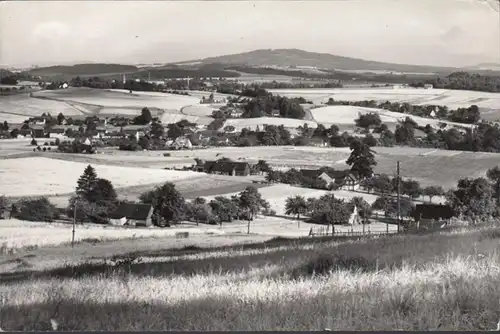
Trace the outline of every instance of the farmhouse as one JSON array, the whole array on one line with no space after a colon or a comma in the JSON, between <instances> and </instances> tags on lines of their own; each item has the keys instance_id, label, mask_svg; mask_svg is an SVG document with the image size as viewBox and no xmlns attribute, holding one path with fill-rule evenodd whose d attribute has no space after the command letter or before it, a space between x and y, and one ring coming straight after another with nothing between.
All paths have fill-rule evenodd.
<instances>
[{"instance_id":1,"label":"farmhouse","mask_svg":"<svg viewBox=\"0 0 500 334\"><path fill-rule=\"evenodd\" d=\"M349 189L353 190L355 186L359 184L359 179L354 173L349 170L337 171L331 171L313 170L301 169L301 174L307 177L321 179L325 181L327 185L335 184L339 186L338 190L339 189Z\"/></svg>"},{"instance_id":2,"label":"farmhouse","mask_svg":"<svg viewBox=\"0 0 500 334\"><path fill-rule=\"evenodd\" d=\"M221 161L206 161L203 168L205 173L212 174L219 174L237 176L248 176L250 173L250 167L249 163L245 162Z\"/></svg>"},{"instance_id":3,"label":"farmhouse","mask_svg":"<svg viewBox=\"0 0 500 334\"><path fill-rule=\"evenodd\" d=\"M42 138L46 137L46 133L44 125L40 125L36 124L35 125L31 125L30 128L32 132L32 136L35 138Z\"/></svg>"},{"instance_id":4,"label":"farmhouse","mask_svg":"<svg viewBox=\"0 0 500 334\"><path fill-rule=\"evenodd\" d=\"M153 206L145 204L125 203L120 203L113 213L109 214L109 223L113 225L145 226L151 226L152 224Z\"/></svg>"}]
</instances>

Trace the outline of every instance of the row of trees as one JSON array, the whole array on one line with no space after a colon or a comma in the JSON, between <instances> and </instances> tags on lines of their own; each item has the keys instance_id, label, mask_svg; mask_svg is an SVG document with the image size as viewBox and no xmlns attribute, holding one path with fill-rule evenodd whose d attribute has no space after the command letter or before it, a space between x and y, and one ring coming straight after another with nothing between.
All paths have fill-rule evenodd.
<instances>
[{"instance_id":1,"label":"row of trees","mask_svg":"<svg viewBox=\"0 0 500 334\"><path fill-rule=\"evenodd\" d=\"M355 205L361 219L361 223L366 224L370 222L369 218L372 212L371 206L361 197L355 197L348 201L335 198L334 194L326 194L318 198L305 198L299 195L287 198L285 204L285 215L296 215L298 222L298 227L300 227L300 216L307 216L309 221L313 223L331 225L348 223L353 211Z\"/></svg>"},{"instance_id":2,"label":"row of trees","mask_svg":"<svg viewBox=\"0 0 500 334\"><path fill-rule=\"evenodd\" d=\"M154 206L153 221L154 224L161 227L170 226L182 220L191 220L197 223L218 224L222 225L223 222L231 222L236 219L246 219L248 222L248 233L250 230L250 223L256 215L262 212L267 213L271 213L269 203L263 199L259 191L254 186L249 186L237 195L228 198L219 195L209 202L202 198L197 198L191 201L186 201L172 183L165 183L165 184L150 191L143 193L140 197L140 201L145 204L150 204Z\"/></svg>"}]
</instances>

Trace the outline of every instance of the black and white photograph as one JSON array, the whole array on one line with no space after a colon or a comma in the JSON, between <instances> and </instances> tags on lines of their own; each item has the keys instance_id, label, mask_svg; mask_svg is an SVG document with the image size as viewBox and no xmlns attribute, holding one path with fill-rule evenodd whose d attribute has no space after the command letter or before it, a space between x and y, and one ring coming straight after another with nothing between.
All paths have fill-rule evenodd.
<instances>
[{"instance_id":1,"label":"black and white photograph","mask_svg":"<svg viewBox=\"0 0 500 334\"><path fill-rule=\"evenodd\" d=\"M451 0L99 1L8 1L0 1L0 331L500 331L500 0Z\"/></svg>"}]
</instances>

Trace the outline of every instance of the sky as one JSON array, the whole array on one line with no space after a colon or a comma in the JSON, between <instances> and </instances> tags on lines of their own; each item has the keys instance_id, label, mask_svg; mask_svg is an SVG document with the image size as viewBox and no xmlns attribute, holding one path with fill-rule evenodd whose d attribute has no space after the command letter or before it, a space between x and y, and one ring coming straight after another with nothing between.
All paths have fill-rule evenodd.
<instances>
[{"instance_id":1,"label":"sky","mask_svg":"<svg viewBox=\"0 0 500 334\"><path fill-rule=\"evenodd\" d=\"M0 1L0 65L7 66L45 65L90 62L124 63L129 64L174 62L263 49L293 48L377 61L422 65L451 66L464 66L487 62L500 63L500 17L497 0L405 0L273 1L55 1Z\"/></svg>"}]
</instances>

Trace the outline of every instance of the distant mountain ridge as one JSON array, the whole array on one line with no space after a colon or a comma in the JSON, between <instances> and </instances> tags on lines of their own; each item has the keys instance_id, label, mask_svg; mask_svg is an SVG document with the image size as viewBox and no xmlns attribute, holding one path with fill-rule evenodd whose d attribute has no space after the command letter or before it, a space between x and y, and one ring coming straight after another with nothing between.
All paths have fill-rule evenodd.
<instances>
[{"instance_id":1,"label":"distant mountain ridge","mask_svg":"<svg viewBox=\"0 0 500 334\"><path fill-rule=\"evenodd\" d=\"M84 64L68 65L63 65L44 67L35 68L27 71L30 75L39 76L71 75L99 75L111 73L126 73L135 72L139 70L138 66L130 65L115 64L97 63L88 63Z\"/></svg>"},{"instance_id":2,"label":"distant mountain ridge","mask_svg":"<svg viewBox=\"0 0 500 334\"><path fill-rule=\"evenodd\" d=\"M235 54L179 62L173 63L179 65L198 62L202 65L213 64L236 65L257 66L312 66L325 69L334 70L364 70L405 72L424 73L454 72L458 68L450 67L444 67L417 65L397 64L365 60L356 58L346 57L323 53L310 52L298 49L260 49L253 51Z\"/></svg>"},{"instance_id":3,"label":"distant mountain ridge","mask_svg":"<svg viewBox=\"0 0 500 334\"><path fill-rule=\"evenodd\" d=\"M231 68L246 68L273 67L305 72L309 71L303 67L315 67L323 71L317 71L318 75L335 72L353 72L360 74L370 72L380 75L420 74L441 75L447 75L453 72L464 71L486 74L492 74L500 71L500 64L480 64L476 66L458 68L420 65L397 64L366 60L323 53L311 52L298 49L259 49L253 51L207 58L162 64L158 62L151 64L141 64L133 65L102 63L84 63L72 65L60 65L34 68L23 72L24 74L49 78L70 78L76 76L94 76L107 77L112 76L117 78L124 74L139 75L139 77L155 79L188 76L235 76Z\"/></svg>"}]
</instances>

